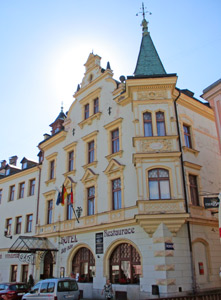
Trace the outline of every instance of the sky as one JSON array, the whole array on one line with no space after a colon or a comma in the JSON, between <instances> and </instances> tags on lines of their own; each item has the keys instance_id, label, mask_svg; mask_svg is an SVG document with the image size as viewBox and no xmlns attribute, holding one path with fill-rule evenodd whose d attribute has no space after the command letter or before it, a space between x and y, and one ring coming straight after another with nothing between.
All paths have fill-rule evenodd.
<instances>
[{"instance_id":1,"label":"sky","mask_svg":"<svg viewBox=\"0 0 221 300\"><path fill-rule=\"evenodd\" d=\"M77 85L81 83L85 70L84 65L91 51L101 57L101 67L106 68L108 60L114 75L114 79L118 80L121 75L128 76L133 75L138 57L142 35L141 15L142 0L86 0L82 1L72 0L0 0L0 142L0 160L8 161L11 156L17 155L19 164L23 157L37 161L38 145L43 139L43 135L51 130L50 125L60 113L62 101L66 113L74 100L73 95L76 91ZM149 0L144 2L145 10L151 12L151 16L147 11L146 18L149 23L148 28L152 39L167 73L176 73L178 77L177 87L181 89L190 89L198 100L203 100L200 96L205 88L220 78L221 64L221 20L220 16L221 6L221 0Z\"/></svg>"}]
</instances>

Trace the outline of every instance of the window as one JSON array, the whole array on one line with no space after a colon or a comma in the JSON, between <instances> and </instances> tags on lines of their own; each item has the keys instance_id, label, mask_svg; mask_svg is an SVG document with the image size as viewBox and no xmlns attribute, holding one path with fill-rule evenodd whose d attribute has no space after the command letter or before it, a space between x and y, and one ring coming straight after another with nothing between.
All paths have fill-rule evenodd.
<instances>
[{"instance_id":1,"label":"window","mask_svg":"<svg viewBox=\"0 0 221 300\"><path fill-rule=\"evenodd\" d=\"M84 107L84 119L88 119L89 117L89 104L86 104Z\"/></svg>"},{"instance_id":2,"label":"window","mask_svg":"<svg viewBox=\"0 0 221 300\"><path fill-rule=\"evenodd\" d=\"M94 114L98 113L99 111L99 100L97 97L94 101Z\"/></svg>"},{"instance_id":3,"label":"window","mask_svg":"<svg viewBox=\"0 0 221 300\"><path fill-rule=\"evenodd\" d=\"M73 216L73 211L71 199L71 194L68 194L67 199L67 220L71 220Z\"/></svg>"},{"instance_id":4,"label":"window","mask_svg":"<svg viewBox=\"0 0 221 300\"><path fill-rule=\"evenodd\" d=\"M54 179L55 175L54 173L55 169L55 161L53 160L51 161L50 162L50 179Z\"/></svg>"},{"instance_id":5,"label":"window","mask_svg":"<svg viewBox=\"0 0 221 300\"><path fill-rule=\"evenodd\" d=\"M189 148L192 148L191 137L190 128L191 127L187 125L183 125L184 135L185 146Z\"/></svg>"},{"instance_id":6,"label":"window","mask_svg":"<svg viewBox=\"0 0 221 300\"><path fill-rule=\"evenodd\" d=\"M28 265L22 265L21 273L22 277L22 282L27 282L28 280Z\"/></svg>"},{"instance_id":7,"label":"window","mask_svg":"<svg viewBox=\"0 0 221 300\"><path fill-rule=\"evenodd\" d=\"M118 128L113 131L111 133L112 149L112 153L120 152L119 151L119 130Z\"/></svg>"},{"instance_id":8,"label":"window","mask_svg":"<svg viewBox=\"0 0 221 300\"><path fill-rule=\"evenodd\" d=\"M15 190L15 185L11 186L10 187L9 200L9 201L13 201L14 200Z\"/></svg>"},{"instance_id":9,"label":"window","mask_svg":"<svg viewBox=\"0 0 221 300\"><path fill-rule=\"evenodd\" d=\"M120 178L112 180L112 194L113 210L121 209L121 179Z\"/></svg>"},{"instance_id":10,"label":"window","mask_svg":"<svg viewBox=\"0 0 221 300\"><path fill-rule=\"evenodd\" d=\"M0 189L0 205L2 202L2 189Z\"/></svg>"},{"instance_id":11,"label":"window","mask_svg":"<svg viewBox=\"0 0 221 300\"><path fill-rule=\"evenodd\" d=\"M21 217L17 217L16 220L16 234L20 234L21 232L22 217L20 216Z\"/></svg>"},{"instance_id":12,"label":"window","mask_svg":"<svg viewBox=\"0 0 221 300\"><path fill-rule=\"evenodd\" d=\"M19 198L24 198L24 193L25 183L23 182L24 183L20 183L19 186Z\"/></svg>"},{"instance_id":13,"label":"window","mask_svg":"<svg viewBox=\"0 0 221 300\"><path fill-rule=\"evenodd\" d=\"M79 249L75 255L72 261L72 270L76 275L78 272L79 276L78 281L81 282L93 282L93 278L95 275L95 260L93 255L91 251L85 247L83 247Z\"/></svg>"},{"instance_id":14,"label":"window","mask_svg":"<svg viewBox=\"0 0 221 300\"><path fill-rule=\"evenodd\" d=\"M7 219L6 222L7 235L10 236L12 233L12 229L11 231L12 227L12 219L10 218L11 219Z\"/></svg>"},{"instance_id":15,"label":"window","mask_svg":"<svg viewBox=\"0 0 221 300\"><path fill-rule=\"evenodd\" d=\"M70 151L68 154L68 170L69 172L74 170L74 151Z\"/></svg>"},{"instance_id":16,"label":"window","mask_svg":"<svg viewBox=\"0 0 221 300\"><path fill-rule=\"evenodd\" d=\"M32 231L32 227L33 215L31 214L29 215L27 215L26 224L26 232L31 232Z\"/></svg>"},{"instance_id":17,"label":"window","mask_svg":"<svg viewBox=\"0 0 221 300\"><path fill-rule=\"evenodd\" d=\"M28 164L26 163L28 162L24 162L22 165L22 169L26 169Z\"/></svg>"},{"instance_id":18,"label":"window","mask_svg":"<svg viewBox=\"0 0 221 300\"><path fill-rule=\"evenodd\" d=\"M198 189L197 180L197 176L193 175L189 175L189 179L190 191L190 195L192 204L196 206L199 206L199 200Z\"/></svg>"},{"instance_id":19,"label":"window","mask_svg":"<svg viewBox=\"0 0 221 300\"><path fill-rule=\"evenodd\" d=\"M48 202L47 215L47 224L52 224L52 219L53 205L53 200L49 200Z\"/></svg>"},{"instance_id":20,"label":"window","mask_svg":"<svg viewBox=\"0 0 221 300\"><path fill-rule=\"evenodd\" d=\"M149 188L149 198L150 200L165 199L170 199L170 190L169 177L169 173L167 170L163 169L153 169L148 172Z\"/></svg>"},{"instance_id":21,"label":"window","mask_svg":"<svg viewBox=\"0 0 221 300\"><path fill-rule=\"evenodd\" d=\"M122 243L116 247L110 257L110 278L112 283L139 283L139 279L141 274L141 263L140 256L136 249L131 245L127 243Z\"/></svg>"},{"instance_id":22,"label":"window","mask_svg":"<svg viewBox=\"0 0 221 300\"><path fill-rule=\"evenodd\" d=\"M88 163L92 163L94 160L94 141L92 141L88 143Z\"/></svg>"},{"instance_id":23,"label":"window","mask_svg":"<svg viewBox=\"0 0 221 300\"><path fill-rule=\"evenodd\" d=\"M29 195L31 195L29 196L34 195L35 191L35 179L31 179L33 180L30 180L29 191Z\"/></svg>"},{"instance_id":24,"label":"window","mask_svg":"<svg viewBox=\"0 0 221 300\"><path fill-rule=\"evenodd\" d=\"M146 113L143 114L144 130L144 136L148 137L149 136L153 136L152 125L152 117L151 113L146 112Z\"/></svg>"},{"instance_id":25,"label":"window","mask_svg":"<svg viewBox=\"0 0 221 300\"><path fill-rule=\"evenodd\" d=\"M160 136L165 136L166 134L165 126L165 122L164 113L162 112L157 112L156 115L157 131L157 135Z\"/></svg>"},{"instance_id":26,"label":"window","mask_svg":"<svg viewBox=\"0 0 221 300\"><path fill-rule=\"evenodd\" d=\"M6 170L6 176L10 175L10 168L9 168L7 169Z\"/></svg>"},{"instance_id":27,"label":"window","mask_svg":"<svg viewBox=\"0 0 221 300\"><path fill-rule=\"evenodd\" d=\"M95 193L95 187L93 186L94 187L89 187L87 190L87 194L88 210L88 215L93 215L94 213L94 209Z\"/></svg>"},{"instance_id":28,"label":"window","mask_svg":"<svg viewBox=\"0 0 221 300\"><path fill-rule=\"evenodd\" d=\"M16 282L17 280L17 265L11 265L11 282Z\"/></svg>"}]
</instances>

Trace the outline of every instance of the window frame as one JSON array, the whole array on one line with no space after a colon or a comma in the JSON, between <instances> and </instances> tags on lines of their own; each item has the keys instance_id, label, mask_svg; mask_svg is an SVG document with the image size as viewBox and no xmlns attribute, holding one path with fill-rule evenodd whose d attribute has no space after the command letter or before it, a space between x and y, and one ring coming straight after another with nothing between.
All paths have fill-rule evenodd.
<instances>
[{"instance_id":1,"label":"window frame","mask_svg":"<svg viewBox=\"0 0 221 300\"><path fill-rule=\"evenodd\" d=\"M90 107L89 103L86 103L84 106L84 120L87 120L90 116Z\"/></svg>"},{"instance_id":2,"label":"window frame","mask_svg":"<svg viewBox=\"0 0 221 300\"><path fill-rule=\"evenodd\" d=\"M19 182L19 197L17 198L21 199L24 198L25 188L25 182L21 182L20 184Z\"/></svg>"},{"instance_id":3,"label":"window frame","mask_svg":"<svg viewBox=\"0 0 221 300\"><path fill-rule=\"evenodd\" d=\"M152 137L153 135L153 122L152 113L148 111L144 111L146 112L143 112L143 123L144 137ZM151 129L151 135L147 135L146 133L148 133L148 127L146 130L146 124L149 125L150 123ZM150 115L151 116L150 120L146 120L144 116L146 115Z\"/></svg>"},{"instance_id":4,"label":"window frame","mask_svg":"<svg viewBox=\"0 0 221 300\"><path fill-rule=\"evenodd\" d=\"M72 271L77 274L78 272L79 274L78 282L93 282L93 278L95 274L93 274L93 272L96 273L96 268L95 259L93 254L89 249L85 247L81 247L75 254L73 258L71 263L72 267ZM81 277L86 274L82 274L82 265L86 263L87 265L87 273L84 279ZM90 271L92 267L92 276L90 276Z\"/></svg>"},{"instance_id":5,"label":"window frame","mask_svg":"<svg viewBox=\"0 0 221 300\"><path fill-rule=\"evenodd\" d=\"M89 166L93 165L95 168L97 165L97 136L99 132L97 129L89 134L83 137L82 138L82 139L85 143L85 165L82 167L86 170ZM90 157L89 148L89 144L93 142L94 143L94 147L90 152L93 152L94 159L90 163Z\"/></svg>"},{"instance_id":6,"label":"window frame","mask_svg":"<svg viewBox=\"0 0 221 300\"><path fill-rule=\"evenodd\" d=\"M156 124L157 136L166 136L166 130L165 117L165 113L162 111L157 111L156 114ZM163 134L159 134L158 125L159 124L163 123L161 124L163 124L164 134L162 135ZM158 115L161 114L163 115L163 118L162 119L158 119Z\"/></svg>"},{"instance_id":7,"label":"window frame","mask_svg":"<svg viewBox=\"0 0 221 300\"><path fill-rule=\"evenodd\" d=\"M74 170L74 150L72 150L68 152L68 172L70 172Z\"/></svg>"},{"instance_id":8,"label":"window frame","mask_svg":"<svg viewBox=\"0 0 221 300\"><path fill-rule=\"evenodd\" d=\"M11 265L11 277L10 275L11 280L9 281L13 282L17 282L17 275L18 269L18 265Z\"/></svg>"},{"instance_id":9,"label":"window frame","mask_svg":"<svg viewBox=\"0 0 221 300\"><path fill-rule=\"evenodd\" d=\"M28 280L28 270L29 272L28 268L29 270L29 265L27 264L22 264L21 267L21 280L22 282L26 282L27 284Z\"/></svg>"},{"instance_id":10,"label":"window frame","mask_svg":"<svg viewBox=\"0 0 221 300\"><path fill-rule=\"evenodd\" d=\"M92 163L94 162L95 146L95 142L96 141L92 140L91 141L87 143L88 147L88 164ZM92 144L92 148L91 146Z\"/></svg>"},{"instance_id":11,"label":"window frame","mask_svg":"<svg viewBox=\"0 0 221 300\"><path fill-rule=\"evenodd\" d=\"M9 201L14 201L15 197L15 185L12 185L8 188L10 189L9 192Z\"/></svg>"},{"instance_id":12,"label":"window frame","mask_svg":"<svg viewBox=\"0 0 221 300\"><path fill-rule=\"evenodd\" d=\"M87 215L90 216L95 214L95 186L89 186L91 187L87 187ZM90 202L92 205L92 212L90 212L90 204L89 206ZM93 194L90 195L90 191L93 190Z\"/></svg>"},{"instance_id":13,"label":"window frame","mask_svg":"<svg viewBox=\"0 0 221 300\"><path fill-rule=\"evenodd\" d=\"M3 189L0 189L0 204L2 204L3 193Z\"/></svg>"},{"instance_id":14,"label":"window frame","mask_svg":"<svg viewBox=\"0 0 221 300\"><path fill-rule=\"evenodd\" d=\"M35 190L36 180L35 177L33 180L32 178L29 182L29 196L33 196L35 194Z\"/></svg>"},{"instance_id":15,"label":"window frame","mask_svg":"<svg viewBox=\"0 0 221 300\"><path fill-rule=\"evenodd\" d=\"M123 153L122 135L122 126L123 118L119 118L115 120L103 126L107 130L108 138L108 154L106 157L109 162L113 157L117 156L122 157ZM114 153L112 151L112 132L116 130L118 127L119 133L119 151Z\"/></svg>"},{"instance_id":16,"label":"window frame","mask_svg":"<svg viewBox=\"0 0 221 300\"><path fill-rule=\"evenodd\" d=\"M161 167L157 168L153 168L149 169L147 174L148 178L148 184L149 196L149 200L153 201L160 200L171 200L171 193L170 178L170 174L168 169ZM162 194L160 182L166 182L164 181L168 182L168 184L169 198L162 198L161 195ZM157 185L159 198L151 198L151 191L150 182L152 181L157 182ZM150 178L149 176L149 172L156 170L158 176L153 178ZM165 171L168 173L168 177L160 177L160 170Z\"/></svg>"},{"instance_id":17,"label":"window frame","mask_svg":"<svg viewBox=\"0 0 221 300\"><path fill-rule=\"evenodd\" d=\"M33 218L33 214L29 214L27 215L26 216L26 233L28 233L32 232Z\"/></svg>"},{"instance_id":18,"label":"window frame","mask_svg":"<svg viewBox=\"0 0 221 300\"><path fill-rule=\"evenodd\" d=\"M95 114L99 112L99 98L98 97L94 99L93 102L94 106L93 104L94 114Z\"/></svg>"},{"instance_id":19,"label":"window frame","mask_svg":"<svg viewBox=\"0 0 221 300\"><path fill-rule=\"evenodd\" d=\"M119 152L120 150L119 132L119 128L117 128L111 131L111 153L114 154ZM115 137L115 133L117 133L116 135Z\"/></svg>"},{"instance_id":20,"label":"window frame","mask_svg":"<svg viewBox=\"0 0 221 300\"><path fill-rule=\"evenodd\" d=\"M53 200L51 199L47 201L47 225L52 224L53 222Z\"/></svg>"},{"instance_id":21,"label":"window frame","mask_svg":"<svg viewBox=\"0 0 221 300\"><path fill-rule=\"evenodd\" d=\"M112 210L118 210L122 208L122 197L121 182L121 178L119 177L111 180L112 194ZM118 186L115 190L114 186L115 182L118 182L116 181L120 181L120 189ZM117 204L115 208L115 205L115 194L117 197ZM119 196L120 194L120 198Z\"/></svg>"},{"instance_id":22,"label":"window frame","mask_svg":"<svg viewBox=\"0 0 221 300\"><path fill-rule=\"evenodd\" d=\"M192 149L193 148L192 137L191 130L191 126L185 123L183 123L183 129L184 139L184 143L185 147ZM186 128L187 130L187 131L185 130Z\"/></svg>"},{"instance_id":23,"label":"window frame","mask_svg":"<svg viewBox=\"0 0 221 300\"><path fill-rule=\"evenodd\" d=\"M12 218L7 218L6 220L6 224L5 228L7 229L7 235L10 236L12 235Z\"/></svg>"},{"instance_id":24,"label":"window frame","mask_svg":"<svg viewBox=\"0 0 221 300\"><path fill-rule=\"evenodd\" d=\"M196 206L200 206L199 190L198 183L198 176L194 174L188 174L189 185L190 197L192 205ZM193 185L191 178L193 179L194 183ZM196 195L196 199L195 197Z\"/></svg>"},{"instance_id":25,"label":"window frame","mask_svg":"<svg viewBox=\"0 0 221 300\"><path fill-rule=\"evenodd\" d=\"M49 173L50 171L49 175L49 179L51 180L55 178L55 160L53 160L55 159L51 160L49 164L50 164L49 169Z\"/></svg>"},{"instance_id":26,"label":"window frame","mask_svg":"<svg viewBox=\"0 0 221 300\"><path fill-rule=\"evenodd\" d=\"M66 220L72 220L73 216L73 210L71 200L71 194L68 194L67 198L66 213Z\"/></svg>"},{"instance_id":27,"label":"window frame","mask_svg":"<svg viewBox=\"0 0 221 300\"><path fill-rule=\"evenodd\" d=\"M17 218L16 216L16 223L15 234L21 234L22 224L22 216L18 216Z\"/></svg>"}]
</instances>

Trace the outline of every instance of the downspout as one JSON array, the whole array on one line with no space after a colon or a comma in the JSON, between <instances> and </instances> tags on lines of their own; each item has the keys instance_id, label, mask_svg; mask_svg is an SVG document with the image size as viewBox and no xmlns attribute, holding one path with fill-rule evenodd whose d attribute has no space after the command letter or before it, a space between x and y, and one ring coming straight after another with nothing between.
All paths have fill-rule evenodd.
<instances>
[{"instance_id":1,"label":"downspout","mask_svg":"<svg viewBox=\"0 0 221 300\"><path fill-rule=\"evenodd\" d=\"M36 219L36 224L37 226L38 224L39 208L40 194L40 190L41 174L41 168L42 167L38 166L39 171L38 184L38 189L37 200L37 204ZM35 227L35 234L36 232L36 226Z\"/></svg>"},{"instance_id":2,"label":"downspout","mask_svg":"<svg viewBox=\"0 0 221 300\"><path fill-rule=\"evenodd\" d=\"M186 190L186 184L185 175L184 164L182 148L181 140L181 136L179 122L177 107L177 101L179 98L181 94L180 89L178 95L174 101L174 105L176 118L177 130L178 134L179 148L181 155L181 164L182 176L184 192L184 197L185 203L186 213L189 213L188 200L187 201L188 198ZM194 267L193 255L192 246L191 236L190 225L189 220L187 220L187 229L189 246L191 263L192 279L193 284L192 288L194 295L196 292L196 283Z\"/></svg>"}]
</instances>

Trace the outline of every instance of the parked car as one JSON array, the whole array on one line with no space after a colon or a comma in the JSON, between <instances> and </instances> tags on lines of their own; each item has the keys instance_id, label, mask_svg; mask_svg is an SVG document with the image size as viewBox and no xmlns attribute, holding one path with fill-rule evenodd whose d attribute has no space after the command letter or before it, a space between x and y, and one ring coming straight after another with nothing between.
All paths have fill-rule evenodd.
<instances>
[{"instance_id":1,"label":"parked car","mask_svg":"<svg viewBox=\"0 0 221 300\"><path fill-rule=\"evenodd\" d=\"M18 300L22 299L22 296L30 290L30 289L26 283L16 282L9 283L7 282L5 283L0 283L0 300Z\"/></svg>"},{"instance_id":2,"label":"parked car","mask_svg":"<svg viewBox=\"0 0 221 300\"><path fill-rule=\"evenodd\" d=\"M78 285L75 279L69 278L54 278L52 279L47 279L39 281L31 290L30 292L25 294L22 298L22 300L49 300L47 299L56 300L62 300L66 299L71 300L80 300L80 293Z\"/></svg>"}]
</instances>

